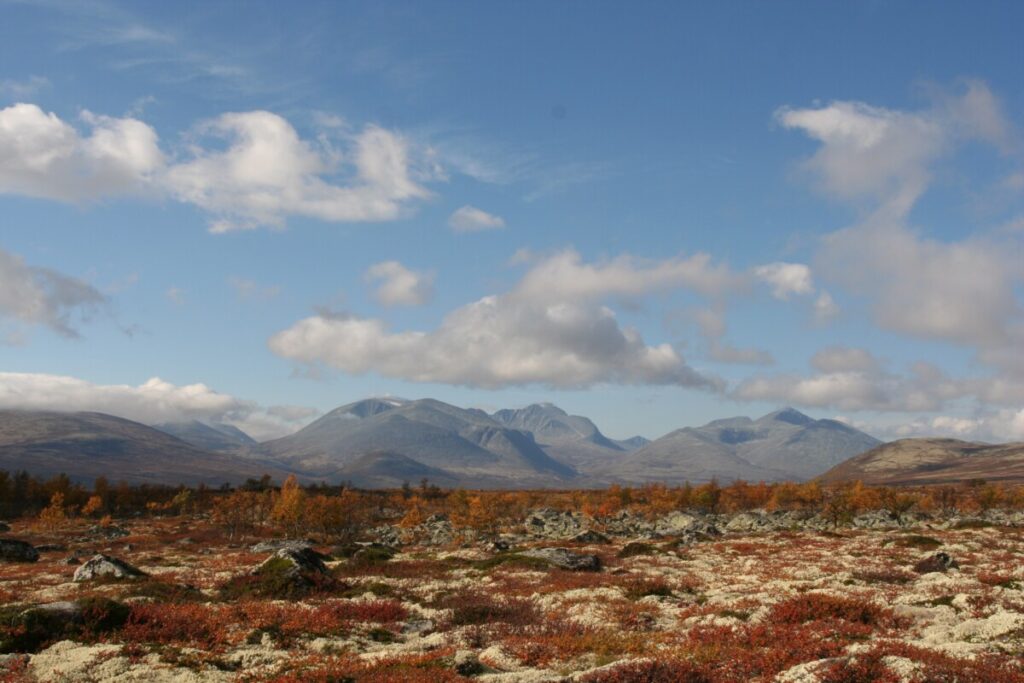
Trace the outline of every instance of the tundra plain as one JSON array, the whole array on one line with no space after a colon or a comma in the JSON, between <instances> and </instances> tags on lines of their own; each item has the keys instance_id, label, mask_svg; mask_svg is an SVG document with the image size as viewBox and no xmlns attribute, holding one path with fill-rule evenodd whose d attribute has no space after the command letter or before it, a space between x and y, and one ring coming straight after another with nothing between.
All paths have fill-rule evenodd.
<instances>
[{"instance_id":1,"label":"tundra plain","mask_svg":"<svg viewBox=\"0 0 1024 683\"><path fill-rule=\"evenodd\" d=\"M218 504L207 510L182 495L126 518L27 517L9 522L0 572L0 681L281 681L581 681L776 681L792 683L883 681L1023 682L1024 626L1024 514L1016 510L1014 491L962 487L949 499L935 493L886 493L854 486L843 491L881 506L842 508L822 502L840 495L827 489L813 506L799 499L816 488L775 486L767 506L729 510L733 486L719 491L713 510L671 502L685 490L650 489L537 495L553 504L540 508L529 493L414 491L363 493L361 524L337 533L302 525L294 515L305 515L331 497L286 485L283 490L210 495ZM263 523L229 518L260 496L268 505Z\"/></svg>"}]
</instances>

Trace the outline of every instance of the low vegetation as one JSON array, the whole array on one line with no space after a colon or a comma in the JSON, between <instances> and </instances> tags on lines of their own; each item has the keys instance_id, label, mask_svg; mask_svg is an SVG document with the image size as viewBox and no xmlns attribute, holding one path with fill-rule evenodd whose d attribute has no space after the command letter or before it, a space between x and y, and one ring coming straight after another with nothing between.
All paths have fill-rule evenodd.
<instances>
[{"instance_id":1,"label":"low vegetation","mask_svg":"<svg viewBox=\"0 0 1024 683\"><path fill-rule=\"evenodd\" d=\"M978 483L945 490L749 484L553 492L444 491L424 484L395 491L362 491L254 481L239 490L123 488L99 482L89 491L59 479L42 482L18 476L23 508L6 517L11 528L1 536L37 546L39 559L0 562L0 681L89 680L332 681L704 681L714 683L779 680L809 683L888 681L1024 682L1024 514L1018 511L1019 490ZM71 578L79 563L98 553L128 562L145 574L133 580Z\"/></svg>"}]
</instances>

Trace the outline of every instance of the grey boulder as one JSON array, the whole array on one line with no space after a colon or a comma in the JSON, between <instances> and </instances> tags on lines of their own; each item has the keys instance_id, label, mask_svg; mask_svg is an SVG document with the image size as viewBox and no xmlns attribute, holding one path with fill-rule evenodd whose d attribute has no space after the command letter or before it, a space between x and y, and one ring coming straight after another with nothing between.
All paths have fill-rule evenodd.
<instances>
[{"instance_id":1,"label":"grey boulder","mask_svg":"<svg viewBox=\"0 0 1024 683\"><path fill-rule=\"evenodd\" d=\"M144 572L124 561L114 557L98 553L76 569L73 579L76 583L101 578L126 579L132 579L145 576Z\"/></svg>"},{"instance_id":2,"label":"grey boulder","mask_svg":"<svg viewBox=\"0 0 1024 683\"><path fill-rule=\"evenodd\" d=\"M596 555L577 553L564 548L538 548L524 551L520 553L522 556L535 558L543 560L556 567L572 571L598 571L601 567L601 560Z\"/></svg>"},{"instance_id":3,"label":"grey boulder","mask_svg":"<svg viewBox=\"0 0 1024 683\"><path fill-rule=\"evenodd\" d=\"M12 539L0 539L0 561L15 562L36 562L39 558L39 552L30 544L23 541Z\"/></svg>"}]
</instances>

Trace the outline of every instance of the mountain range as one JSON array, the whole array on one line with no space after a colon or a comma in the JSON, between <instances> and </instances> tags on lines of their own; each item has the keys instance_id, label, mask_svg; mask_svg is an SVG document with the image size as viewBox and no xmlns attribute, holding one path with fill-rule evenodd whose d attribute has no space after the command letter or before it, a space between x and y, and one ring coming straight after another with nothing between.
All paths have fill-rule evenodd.
<instances>
[{"instance_id":1,"label":"mountain range","mask_svg":"<svg viewBox=\"0 0 1024 683\"><path fill-rule=\"evenodd\" d=\"M0 469L26 469L46 476L62 472L85 482L101 474L113 480L196 483L235 482L267 472L279 480L291 472L308 481L349 482L362 487L394 487L427 479L438 485L489 488L576 488L628 484L747 480L752 481L806 480L822 474L832 467L882 443L866 434L835 420L815 420L789 407L758 418L736 417L676 430L653 441L638 436L623 440L610 439L590 420L546 403L488 413L476 408L465 409L432 399L371 398L338 407L291 435L259 444L234 426L196 421L158 424L152 427L97 413L53 413L33 411L0 411Z\"/></svg>"},{"instance_id":2,"label":"mountain range","mask_svg":"<svg viewBox=\"0 0 1024 683\"><path fill-rule=\"evenodd\" d=\"M64 472L74 480L89 483L102 475L112 481L126 481L130 483L195 484L239 483L250 477L260 477L264 472L278 478L288 475L283 470L261 463L255 463L233 454L207 451L159 430L128 420L106 414L90 412L67 413L43 411L0 410L0 470L25 470L39 477L50 477Z\"/></svg>"}]
</instances>

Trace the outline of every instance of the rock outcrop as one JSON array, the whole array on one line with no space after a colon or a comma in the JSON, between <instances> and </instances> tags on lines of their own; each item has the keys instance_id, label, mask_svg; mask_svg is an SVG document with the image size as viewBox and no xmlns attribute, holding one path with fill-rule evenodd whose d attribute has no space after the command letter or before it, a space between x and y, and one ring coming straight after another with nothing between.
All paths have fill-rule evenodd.
<instances>
[{"instance_id":1,"label":"rock outcrop","mask_svg":"<svg viewBox=\"0 0 1024 683\"><path fill-rule=\"evenodd\" d=\"M30 544L21 540L11 539L0 539L0 561L15 562L36 562L39 558L39 552Z\"/></svg>"},{"instance_id":2,"label":"rock outcrop","mask_svg":"<svg viewBox=\"0 0 1024 683\"><path fill-rule=\"evenodd\" d=\"M126 579L133 579L147 576L144 572L124 561L114 557L103 554L96 554L76 569L73 580L77 583L101 578Z\"/></svg>"}]
</instances>

